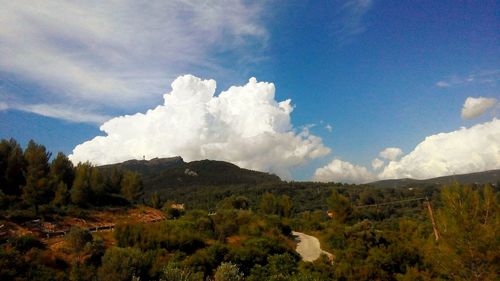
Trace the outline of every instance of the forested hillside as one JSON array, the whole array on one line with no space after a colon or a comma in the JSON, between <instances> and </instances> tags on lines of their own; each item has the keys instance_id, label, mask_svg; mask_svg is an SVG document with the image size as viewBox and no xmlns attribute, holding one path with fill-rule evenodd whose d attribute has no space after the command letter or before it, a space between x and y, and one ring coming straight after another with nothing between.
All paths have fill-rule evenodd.
<instances>
[{"instance_id":1,"label":"forested hillside","mask_svg":"<svg viewBox=\"0 0 500 281\"><path fill-rule=\"evenodd\" d=\"M319 281L328 280L498 280L500 268L500 191L497 185L460 185L401 188L377 188L372 186L271 181L239 184L215 183L172 186L143 195L142 177L138 172L112 167L106 171L85 162L74 166L62 152L53 157L43 146L32 141L24 149L14 140L1 140L0 148L0 280L165 280L169 281L236 280L256 281L265 280ZM299 231L318 237L322 247L333 255L330 259L324 255L312 262L304 262L295 251L296 242L291 230ZM200 176L211 173L223 173L225 169L241 172L236 166L212 161L199 161L189 166L167 167L166 172L191 170ZM250 171L247 175L268 177Z\"/></svg>"}]
</instances>

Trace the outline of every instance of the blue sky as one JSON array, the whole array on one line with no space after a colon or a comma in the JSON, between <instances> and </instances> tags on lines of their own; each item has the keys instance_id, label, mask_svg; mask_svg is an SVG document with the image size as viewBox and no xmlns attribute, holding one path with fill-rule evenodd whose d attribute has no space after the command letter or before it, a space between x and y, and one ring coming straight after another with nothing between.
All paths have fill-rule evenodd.
<instances>
[{"instance_id":1,"label":"blue sky","mask_svg":"<svg viewBox=\"0 0 500 281\"><path fill-rule=\"evenodd\" d=\"M391 160L399 173L380 170L393 177L439 175L431 173L411 173L411 158L421 159L413 149L427 137L485 124L494 141L480 144L491 149L492 157L463 167L450 165L462 157L454 158L443 164L455 172L500 168L497 115L500 92L499 7L497 1L389 1L354 0L350 1L277 1L273 2L217 1L201 6L191 1L172 1L167 4L153 3L151 7L139 7L133 2L124 1L118 8L111 5L80 5L56 2L33 7L28 2L2 3L6 8L0 15L3 24L0 30L0 86L0 138L14 137L23 144L33 138L54 152L61 151L71 154L75 146L104 133L98 129L102 122L112 117L146 111L162 104L163 95L171 90L170 84L178 75L187 74L217 81L217 93L234 85L245 85L250 77L275 84L275 101L290 99L295 108L290 116L292 128L297 133L307 126L310 134L322 138L322 145L332 151L302 162L293 162L283 168L289 178L361 182L381 177L370 164L386 147L401 148L402 154ZM480 101L484 108L472 118L463 118L461 112L467 97L491 99ZM253 168L262 168L281 173L281 163L254 164L248 159L237 158L234 162ZM457 145L456 156L466 153Z\"/></svg>"}]
</instances>

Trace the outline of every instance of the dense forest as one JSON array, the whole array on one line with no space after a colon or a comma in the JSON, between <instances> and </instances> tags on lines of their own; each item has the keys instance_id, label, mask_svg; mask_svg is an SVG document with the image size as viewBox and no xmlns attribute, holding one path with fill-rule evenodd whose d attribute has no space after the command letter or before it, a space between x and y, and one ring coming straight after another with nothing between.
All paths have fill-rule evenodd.
<instances>
[{"instance_id":1,"label":"dense forest","mask_svg":"<svg viewBox=\"0 0 500 281\"><path fill-rule=\"evenodd\" d=\"M348 185L339 183L283 182L272 176L250 173L253 183L243 182L199 181L191 185L149 186L142 173L121 167L97 167L88 162L75 165L63 154L51 155L44 146L31 141L23 148L13 139L0 141L0 280L217 280L260 280L499 280L500 272L500 196L498 184L464 185L457 183L447 186L432 185L400 188L382 188L366 185ZM146 221L127 221L113 220L113 231L93 231L87 226L100 214L113 214L133 209L140 213L158 212L162 219ZM322 248L333 254L331 259L325 255L313 262L304 262L295 250L296 244L292 230L307 233L320 239ZM68 219L79 220L79 224L71 225L58 237L45 236L43 232L27 231L30 223L53 223ZM196 162L196 173L202 174L205 163L214 169L214 162ZM168 175L188 174L183 166ZM234 175L239 171L232 166L227 166ZM272 180L258 180L261 176Z\"/></svg>"}]
</instances>

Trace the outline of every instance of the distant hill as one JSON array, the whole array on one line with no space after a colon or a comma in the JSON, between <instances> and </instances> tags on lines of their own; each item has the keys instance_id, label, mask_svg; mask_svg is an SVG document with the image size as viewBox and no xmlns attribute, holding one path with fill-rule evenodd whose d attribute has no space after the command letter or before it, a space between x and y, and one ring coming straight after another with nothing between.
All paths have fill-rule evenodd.
<instances>
[{"instance_id":1,"label":"distant hill","mask_svg":"<svg viewBox=\"0 0 500 281\"><path fill-rule=\"evenodd\" d=\"M440 185L451 184L457 182L461 184L484 184L488 183L497 184L500 180L500 170L492 170L488 171L474 173L446 176L428 179L421 180L411 179L412 178L383 180L374 182L367 184L377 187L394 187L392 188L403 187L419 186L428 185Z\"/></svg>"},{"instance_id":2,"label":"distant hill","mask_svg":"<svg viewBox=\"0 0 500 281\"><path fill-rule=\"evenodd\" d=\"M146 191L158 190L186 186L202 186L223 185L246 184L251 184L275 182L281 182L281 180L277 175L252 170L244 169L228 162L209 160L194 161L187 163L180 157L173 157L171 158L157 158L150 160L131 160L116 164L101 166L104 171L110 171L114 168L124 169L138 172L142 174L144 184Z\"/></svg>"},{"instance_id":3,"label":"distant hill","mask_svg":"<svg viewBox=\"0 0 500 281\"><path fill-rule=\"evenodd\" d=\"M157 174L162 171L180 166L186 164L181 157L177 156L178 157L162 158L156 158L149 160L130 160L120 163L101 166L99 167L106 171L115 168L134 171L141 173L144 176L149 176Z\"/></svg>"}]
</instances>

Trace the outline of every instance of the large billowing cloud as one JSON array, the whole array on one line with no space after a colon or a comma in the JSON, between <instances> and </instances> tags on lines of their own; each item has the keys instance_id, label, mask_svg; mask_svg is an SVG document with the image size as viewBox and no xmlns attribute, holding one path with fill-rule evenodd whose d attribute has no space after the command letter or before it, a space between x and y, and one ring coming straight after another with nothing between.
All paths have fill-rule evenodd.
<instances>
[{"instance_id":1,"label":"large billowing cloud","mask_svg":"<svg viewBox=\"0 0 500 281\"><path fill-rule=\"evenodd\" d=\"M172 84L172 91L164 95L164 104L146 112L114 118L103 124L100 128L107 135L97 137L75 147L70 158L73 162L88 161L97 164L114 163L130 159L164 157L179 155L188 161L200 159L216 159L229 161L245 168L274 172L287 178L289 168L307 163L311 159L326 155L330 150L322 144L321 138L313 135L306 129L296 132L292 126L290 116L293 109L290 99L280 102L275 101L275 88L272 83L258 82L252 77L245 86L233 87L215 97L216 82L212 80L205 80L189 75L178 77Z\"/></svg>"},{"instance_id":2,"label":"large billowing cloud","mask_svg":"<svg viewBox=\"0 0 500 281\"><path fill-rule=\"evenodd\" d=\"M376 180L376 176L370 172L367 168L360 166L354 165L348 162L342 161L338 159L334 159L334 160L324 167L320 168L315 171L313 179L316 181L328 182L333 181L333 182L352 183L365 183L370 182Z\"/></svg>"},{"instance_id":3,"label":"large billowing cloud","mask_svg":"<svg viewBox=\"0 0 500 281\"><path fill-rule=\"evenodd\" d=\"M468 128L462 128L456 131L438 134L427 137L424 141L417 145L413 151L403 157L398 161L392 161L388 164L380 175L381 178L404 178L408 177L418 179L422 179L448 175L476 172L500 168L500 120L494 119L491 121Z\"/></svg>"},{"instance_id":4,"label":"large billowing cloud","mask_svg":"<svg viewBox=\"0 0 500 281\"><path fill-rule=\"evenodd\" d=\"M462 119L470 119L481 116L483 114L489 109L493 107L497 102L498 101L494 98L490 98L480 97L476 98L472 97L468 97L465 101L462 109L461 114Z\"/></svg>"},{"instance_id":5,"label":"large billowing cloud","mask_svg":"<svg viewBox=\"0 0 500 281\"><path fill-rule=\"evenodd\" d=\"M496 169L500 169L500 120L494 119L491 121L468 128L462 128L456 131L428 136L409 153L398 160L390 161L380 173L376 174L363 167L336 159L327 165L316 170L314 179L320 181L329 181L361 183L379 179L389 179L406 178L423 179L449 175L477 172ZM374 170L380 169L384 162L377 158L371 163ZM401 153L389 153L384 156L395 156Z\"/></svg>"}]
</instances>

